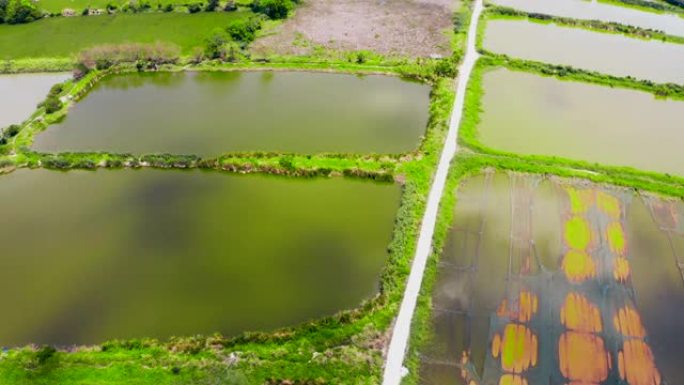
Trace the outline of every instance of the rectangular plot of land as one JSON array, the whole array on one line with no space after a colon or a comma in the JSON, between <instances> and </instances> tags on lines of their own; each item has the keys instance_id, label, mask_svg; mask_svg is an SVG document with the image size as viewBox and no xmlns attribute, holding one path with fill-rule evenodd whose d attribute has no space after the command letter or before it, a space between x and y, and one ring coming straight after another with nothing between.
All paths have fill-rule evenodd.
<instances>
[{"instance_id":1,"label":"rectangular plot of land","mask_svg":"<svg viewBox=\"0 0 684 385\"><path fill-rule=\"evenodd\" d=\"M481 121L478 128L480 140L487 146L509 152L555 156L617 166L629 166L652 171L684 175L684 158L681 149L684 138L681 121L684 111L684 102L656 99L651 93L566 81L503 69L497 69L484 73Z\"/></svg>"},{"instance_id":2,"label":"rectangular plot of land","mask_svg":"<svg viewBox=\"0 0 684 385\"><path fill-rule=\"evenodd\" d=\"M662 83L684 83L684 45L636 39L614 34L599 33L575 28L547 25L525 21L493 20L487 23L484 41L484 47L488 50L518 58L576 67L622 77L632 77Z\"/></svg>"}]
</instances>

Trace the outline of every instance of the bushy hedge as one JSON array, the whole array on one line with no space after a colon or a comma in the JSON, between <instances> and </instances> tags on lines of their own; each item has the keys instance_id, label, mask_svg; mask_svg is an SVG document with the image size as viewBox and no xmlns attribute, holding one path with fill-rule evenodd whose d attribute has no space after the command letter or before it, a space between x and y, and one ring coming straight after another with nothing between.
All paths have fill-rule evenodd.
<instances>
[{"instance_id":1,"label":"bushy hedge","mask_svg":"<svg viewBox=\"0 0 684 385\"><path fill-rule=\"evenodd\" d=\"M27 23L38 19L43 15L38 9L33 1L29 0L0 0L0 23L14 24Z\"/></svg>"},{"instance_id":2,"label":"bushy hedge","mask_svg":"<svg viewBox=\"0 0 684 385\"><path fill-rule=\"evenodd\" d=\"M267 16L272 19L281 19L286 18L289 12L294 9L295 5L300 1L298 0L254 0L251 6L253 12L265 14Z\"/></svg>"},{"instance_id":3,"label":"bushy hedge","mask_svg":"<svg viewBox=\"0 0 684 385\"><path fill-rule=\"evenodd\" d=\"M79 55L78 62L84 68L89 70L96 69L106 69L117 64L132 63L142 63L149 66L153 66L176 63L180 57L181 51L180 47L174 44L159 42L149 44L139 43L107 44L97 46L81 51Z\"/></svg>"}]
</instances>

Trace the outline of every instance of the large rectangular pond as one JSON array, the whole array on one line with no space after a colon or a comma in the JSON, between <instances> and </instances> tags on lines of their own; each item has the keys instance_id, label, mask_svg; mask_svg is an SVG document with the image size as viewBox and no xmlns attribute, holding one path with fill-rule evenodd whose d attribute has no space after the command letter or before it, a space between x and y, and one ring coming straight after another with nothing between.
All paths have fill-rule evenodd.
<instances>
[{"instance_id":1,"label":"large rectangular pond","mask_svg":"<svg viewBox=\"0 0 684 385\"><path fill-rule=\"evenodd\" d=\"M0 177L0 245L0 278L4 294L0 296L1 321L0 346L46 343L62 345L97 343L116 338L185 336L221 332L226 335L287 326L355 307L378 292L380 272L387 260L387 253L400 194L399 185L344 179L291 179L263 176L239 176L216 172L139 170L57 172L41 170L22 170Z\"/></svg>"},{"instance_id":2,"label":"large rectangular pond","mask_svg":"<svg viewBox=\"0 0 684 385\"><path fill-rule=\"evenodd\" d=\"M575 28L517 20L492 20L487 23L484 39L484 47L488 50L518 58L571 66L578 68L597 71L606 74L624 77L629 76L661 83L684 83L684 45L651 40L644 40L627 37L622 35L602 33Z\"/></svg>"},{"instance_id":3,"label":"large rectangular pond","mask_svg":"<svg viewBox=\"0 0 684 385\"><path fill-rule=\"evenodd\" d=\"M684 204L633 193L625 190L602 187L582 181L572 181L515 174L486 174L466 180L458 190L454 218L439 265L437 280L432 293L432 340L421 354L420 383L425 385L470 384L494 385L499 384L673 384L684 376L681 359L684 354L684 279L678 265L684 266Z\"/></svg>"},{"instance_id":4,"label":"large rectangular pond","mask_svg":"<svg viewBox=\"0 0 684 385\"><path fill-rule=\"evenodd\" d=\"M495 149L524 154L548 155L618 166L630 166L647 170L684 175L684 157L681 150L684 143L684 132L681 119L684 114L684 102L678 101L657 99L650 93L626 89L605 87L586 83L563 81L553 78L496 68L483 74L483 94L481 120L478 126L479 138L484 144Z\"/></svg>"},{"instance_id":5,"label":"large rectangular pond","mask_svg":"<svg viewBox=\"0 0 684 385\"><path fill-rule=\"evenodd\" d=\"M184 72L180 73L140 73L109 77L97 84L90 94L72 108L64 121L47 129L36 137L34 149L46 152L73 151L105 151L123 153L169 153L214 156L233 151L278 151L308 153L324 152L385 153L399 153L411 151L417 147L426 128L428 117L430 86L386 76L357 76L337 74L293 72Z\"/></svg>"},{"instance_id":6,"label":"large rectangular pond","mask_svg":"<svg viewBox=\"0 0 684 385\"><path fill-rule=\"evenodd\" d=\"M649 29L659 30L672 35L684 36L684 18L675 14L647 12L621 6L594 1L580 0L493 0L494 4L510 7L528 12L534 12L557 16L589 20L598 20L608 22L614 22Z\"/></svg>"},{"instance_id":7,"label":"large rectangular pond","mask_svg":"<svg viewBox=\"0 0 684 385\"><path fill-rule=\"evenodd\" d=\"M18 124L30 117L33 112L37 109L37 104L43 101L46 97L51 87L56 84L64 81L71 75L64 73L38 73L34 74L22 74L0 75L0 128L6 127L12 124Z\"/></svg>"}]
</instances>

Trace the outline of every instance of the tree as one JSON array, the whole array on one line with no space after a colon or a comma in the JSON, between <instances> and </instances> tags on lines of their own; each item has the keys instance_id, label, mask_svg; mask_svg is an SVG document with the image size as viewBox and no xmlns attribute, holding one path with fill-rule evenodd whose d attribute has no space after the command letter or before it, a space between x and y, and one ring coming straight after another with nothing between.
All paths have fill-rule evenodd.
<instances>
[{"instance_id":1,"label":"tree","mask_svg":"<svg viewBox=\"0 0 684 385\"><path fill-rule=\"evenodd\" d=\"M4 22L11 24L17 24L31 22L41 17L41 13L33 3L29 0L5 0L7 2L4 8Z\"/></svg>"},{"instance_id":2,"label":"tree","mask_svg":"<svg viewBox=\"0 0 684 385\"><path fill-rule=\"evenodd\" d=\"M205 41L205 56L210 59L214 59L221 58L225 57L226 52L224 46L229 42L229 38L226 33L220 30L215 30Z\"/></svg>"},{"instance_id":3,"label":"tree","mask_svg":"<svg viewBox=\"0 0 684 385\"><path fill-rule=\"evenodd\" d=\"M206 6L205 7L205 11L208 12L212 12L216 10L218 8L219 4L219 0L208 0L208 2Z\"/></svg>"},{"instance_id":4,"label":"tree","mask_svg":"<svg viewBox=\"0 0 684 385\"><path fill-rule=\"evenodd\" d=\"M247 19L238 19L234 20L227 26L226 30L232 39L245 45L246 45L254 40L256 36L256 32L261 28L262 19L259 17L254 17Z\"/></svg>"},{"instance_id":5,"label":"tree","mask_svg":"<svg viewBox=\"0 0 684 385\"><path fill-rule=\"evenodd\" d=\"M266 15L272 19L281 19L287 17L289 11L294 8L294 2L291 0L254 0L251 7L254 12L261 13Z\"/></svg>"}]
</instances>

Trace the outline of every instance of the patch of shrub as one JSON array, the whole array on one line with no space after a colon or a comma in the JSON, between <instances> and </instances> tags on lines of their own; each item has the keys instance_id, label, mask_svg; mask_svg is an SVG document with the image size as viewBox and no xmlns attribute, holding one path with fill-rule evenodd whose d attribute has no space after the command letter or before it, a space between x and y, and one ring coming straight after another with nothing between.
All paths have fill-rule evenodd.
<instances>
[{"instance_id":1,"label":"patch of shrub","mask_svg":"<svg viewBox=\"0 0 684 385\"><path fill-rule=\"evenodd\" d=\"M272 19L281 19L286 18L288 14L294 7L298 2L298 0L254 0L251 6L252 11L257 13L261 13L267 16Z\"/></svg>"},{"instance_id":2,"label":"patch of shrub","mask_svg":"<svg viewBox=\"0 0 684 385\"><path fill-rule=\"evenodd\" d=\"M39 19L42 15L32 0L0 0L0 23L15 24L27 23Z\"/></svg>"},{"instance_id":3,"label":"patch of shrub","mask_svg":"<svg viewBox=\"0 0 684 385\"><path fill-rule=\"evenodd\" d=\"M51 114L60 110L63 106L63 104L57 96L51 95L44 101L43 106L44 107L47 114Z\"/></svg>"},{"instance_id":4,"label":"patch of shrub","mask_svg":"<svg viewBox=\"0 0 684 385\"><path fill-rule=\"evenodd\" d=\"M174 5L172 4L168 4L163 8L163 12L173 12L174 10Z\"/></svg>"},{"instance_id":5,"label":"patch of shrub","mask_svg":"<svg viewBox=\"0 0 684 385\"><path fill-rule=\"evenodd\" d=\"M202 4L200 3L191 3L187 5L188 11L188 12L192 14L200 12L202 9Z\"/></svg>"},{"instance_id":6,"label":"patch of shrub","mask_svg":"<svg viewBox=\"0 0 684 385\"><path fill-rule=\"evenodd\" d=\"M225 5L223 9L224 11L229 12L236 11L238 8L234 0L228 0Z\"/></svg>"},{"instance_id":7,"label":"patch of shrub","mask_svg":"<svg viewBox=\"0 0 684 385\"><path fill-rule=\"evenodd\" d=\"M245 45L251 42L255 39L257 31L261 29L263 20L261 17L250 17L252 18L234 20L227 26L226 30L230 37L235 41L242 43Z\"/></svg>"},{"instance_id":8,"label":"patch of shrub","mask_svg":"<svg viewBox=\"0 0 684 385\"><path fill-rule=\"evenodd\" d=\"M219 0L208 0L208 2L204 9L205 12L211 12L215 11L218 7L219 4Z\"/></svg>"},{"instance_id":9,"label":"patch of shrub","mask_svg":"<svg viewBox=\"0 0 684 385\"><path fill-rule=\"evenodd\" d=\"M158 42L153 44L135 43L113 44L102 45L90 48L83 51L79 54L78 64L80 68L89 70L96 69L105 69L117 64L126 63L136 63L141 61L152 67L163 64L175 63L179 60L181 50L177 45L166 43Z\"/></svg>"}]
</instances>

